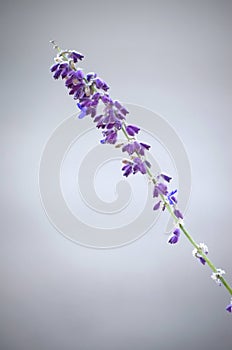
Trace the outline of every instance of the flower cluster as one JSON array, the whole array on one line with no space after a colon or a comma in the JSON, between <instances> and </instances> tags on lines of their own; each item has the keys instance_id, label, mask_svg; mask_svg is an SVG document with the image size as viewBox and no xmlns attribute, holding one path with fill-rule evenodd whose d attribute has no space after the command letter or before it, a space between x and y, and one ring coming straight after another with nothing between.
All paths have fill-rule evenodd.
<instances>
[{"instance_id":1,"label":"flower cluster","mask_svg":"<svg viewBox=\"0 0 232 350\"><path fill-rule=\"evenodd\" d=\"M82 69L76 66L85 57L81 54L73 50L62 50L52 41L58 53L55 59L55 63L50 69L53 74L54 79L61 79L65 81L65 85L69 93L77 102L77 106L80 111L78 117L81 119L89 115L92 119L98 129L101 129L103 135L102 144L113 144L117 147L121 147L122 151L127 154L128 159L124 159L122 168L123 176L127 177L132 174L140 173L149 177L153 184L153 196L156 201L152 209L165 211L166 207L174 219L175 224L175 228L168 240L168 244L175 244L179 241L181 230L194 247L193 254L204 266L206 262L213 271L211 278L219 285L223 284L232 296L232 289L228 284L223 277L225 271L221 269L216 269L207 257L208 249L204 243L196 244L196 243L185 228L183 222L183 215L177 206L177 199L176 197L177 189L169 191L168 186L172 178L162 173L154 177L151 172L151 165L146 158L146 152L149 151L151 146L143 142L138 141L136 138L140 131L139 126L126 124L126 117L129 112L120 102L111 98L108 92L109 87L105 81L98 77L96 73L91 72L85 75ZM119 130L123 132L126 138L125 142L117 144ZM226 308L227 312L232 312L232 298L230 303ZM102 110L100 113L98 108L101 103Z\"/></svg>"},{"instance_id":2,"label":"flower cluster","mask_svg":"<svg viewBox=\"0 0 232 350\"><path fill-rule=\"evenodd\" d=\"M225 273L225 271L219 268L218 268L216 272L214 272L211 274L211 278L217 283L217 285L221 286L222 282L221 284L221 279L222 277Z\"/></svg>"},{"instance_id":3,"label":"flower cluster","mask_svg":"<svg viewBox=\"0 0 232 350\"><path fill-rule=\"evenodd\" d=\"M117 132L121 129L123 120L128 113L127 109L117 100L112 100L107 92L109 87L102 79L98 77L96 73L89 73L85 75L82 69L76 67L76 63L82 60L84 56L76 51L66 50L60 51L55 59L55 63L50 69L53 74L54 79L61 79L65 80L65 85L70 93L77 102L77 105L80 110L79 118L81 119L88 115L93 118L97 128L102 129L104 138L100 143L106 143L115 144L117 140ZM128 133L131 135L138 132L136 127L128 126ZM104 107L102 114L97 114L97 109L100 102L102 102Z\"/></svg>"},{"instance_id":4,"label":"flower cluster","mask_svg":"<svg viewBox=\"0 0 232 350\"><path fill-rule=\"evenodd\" d=\"M157 177L153 182L155 183L153 191L153 198L157 198L161 197L161 200L160 200L154 205L153 210L158 210L160 207L162 202L163 203L162 210L164 211L167 205L169 205L173 207L173 213L178 220L182 220L183 219L183 215L179 209L177 207L177 200L176 196L173 196L176 194L177 190L172 190L174 191L169 192L166 184L161 181L163 180L168 183L170 182L172 178L167 175L163 174L161 174L157 176Z\"/></svg>"},{"instance_id":5,"label":"flower cluster","mask_svg":"<svg viewBox=\"0 0 232 350\"><path fill-rule=\"evenodd\" d=\"M200 262L204 265L205 265L206 261L202 256L201 253L202 251L206 256L208 253L208 248L204 243L200 243L198 246L198 248L193 249L192 253L194 257L198 258Z\"/></svg>"},{"instance_id":6,"label":"flower cluster","mask_svg":"<svg viewBox=\"0 0 232 350\"><path fill-rule=\"evenodd\" d=\"M135 174L139 172L142 174L146 174L147 172L147 168L149 168L151 166L149 162L146 160L143 161L141 158L137 157L134 157L129 160L127 159L122 162L125 163L125 164L122 169L123 173L124 171L123 175L127 177L131 174Z\"/></svg>"}]
</instances>

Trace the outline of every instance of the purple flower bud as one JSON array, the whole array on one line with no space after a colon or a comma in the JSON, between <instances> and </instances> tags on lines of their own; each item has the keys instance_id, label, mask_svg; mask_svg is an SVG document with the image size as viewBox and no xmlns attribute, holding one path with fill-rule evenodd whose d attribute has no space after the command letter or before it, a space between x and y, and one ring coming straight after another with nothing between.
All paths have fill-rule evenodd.
<instances>
[{"instance_id":1,"label":"purple flower bud","mask_svg":"<svg viewBox=\"0 0 232 350\"><path fill-rule=\"evenodd\" d=\"M143 174L145 174L147 172L145 164L141 159L136 157L136 158L133 159L134 163L133 169L133 173L136 174L138 171L142 173Z\"/></svg>"},{"instance_id":2,"label":"purple flower bud","mask_svg":"<svg viewBox=\"0 0 232 350\"><path fill-rule=\"evenodd\" d=\"M179 239L180 235L180 231L177 227L173 232L173 234L168 241L168 243L173 244L177 243Z\"/></svg>"},{"instance_id":3,"label":"purple flower bud","mask_svg":"<svg viewBox=\"0 0 232 350\"><path fill-rule=\"evenodd\" d=\"M149 150L151 146L140 142L141 147L147 149L145 150Z\"/></svg>"},{"instance_id":4,"label":"purple flower bud","mask_svg":"<svg viewBox=\"0 0 232 350\"><path fill-rule=\"evenodd\" d=\"M60 76L62 72L62 69L59 69L55 71L54 76L53 74L54 79L58 79Z\"/></svg>"},{"instance_id":5,"label":"purple flower bud","mask_svg":"<svg viewBox=\"0 0 232 350\"><path fill-rule=\"evenodd\" d=\"M96 78L97 76L97 74L92 72L91 72L87 74L86 77L86 78L88 82L92 79Z\"/></svg>"},{"instance_id":6,"label":"purple flower bud","mask_svg":"<svg viewBox=\"0 0 232 350\"><path fill-rule=\"evenodd\" d=\"M79 119L81 119L85 117L86 115L87 108L86 107L82 107L80 103L77 104L77 105L81 111L81 112L78 116Z\"/></svg>"},{"instance_id":7,"label":"purple flower bud","mask_svg":"<svg viewBox=\"0 0 232 350\"><path fill-rule=\"evenodd\" d=\"M53 65L50 69L51 72L55 72L58 68L60 65L60 63L57 63Z\"/></svg>"},{"instance_id":8,"label":"purple flower bud","mask_svg":"<svg viewBox=\"0 0 232 350\"><path fill-rule=\"evenodd\" d=\"M204 265L206 264L206 262L204 258L200 256L198 257L200 262Z\"/></svg>"},{"instance_id":9,"label":"purple flower bud","mask_svg":"<svg viewBox=\"0 0 232 350\"><path fill-rule=\"evenodd\" d=\"M114 105L123 115L124 116L130 112L124 107L124 105L123 107L119 101L115 100L114 103Z\"/></svg>"},{"instance_id":10,"label":"purple flower bud","mask_svg":"<svg viewBox=\"0 0 232 350\"><path fill-rule=\"evenodd\" d=\"M174 213L177 218L182 219L183 219L183 215L182 214L178 209L174 209Z\"/></svg>"},{"instance_id":11,"label":"purple flower bud","mask_svg":"<svg viewBox=\"0 0 232 350\"><path fill-rule=\"evenodd\" d=\"M124 171L123 177L124 176L128 177L132 172L132 165L130 164L125 165L122 169L122 171Z\"/></svg>"},{"instance_id":12,"label":"purple flower bud","mask_svg":"<svg viewBox=\"0 0 232 350\"><path fill-rule=\"evenodd\" d=\"M170 182L170 181L172 178L164 174L159 175L165 180L165 181Z\"/></svg>"},{"instance_id":13,"label":"purple flower bud","mask_svg":"<svg viewBox=\"0 0 232 350\"><path fill-rule=\"evenodd\" d=\"M178 191L176 190L172 191L167 195L168 200L171 206L172 205L173 205L177 203L177 200L174 196L174 194Z\"/></svg>"},{"instance_id":14,"label":"purple flower bud","mask_svg":"<svg viewBox=\"0 0 232 350\"><path fill-rule=\"evenodd\" d=\"M176 244L178 241L178 237L174 235L173 236L172 235L168 241L168 243L172 244Z\"/></svg>"},{"instance_id":15,"label":"purple flower bud","mask_svg":"<svg viewBox=\"0 0 232 350\"><path fill-rule=\"evenodd\" d=\"M102 96L101 97L101 98L104 104L106 104L110 103L111 104L113 102L111 98L107 95L106 94Z\"/></svg>"},{"instance_id":16,"label":"purple flower bud","mask_svg":"<svg viewBox=\"0 0 232 350\"><path fill-rule=\"evenodd\" d=\"M155 186L153 192L153 197L158 197L159 196L159 192L157 188L157 186Z\"/></svg>"},{"instance_id":17,"label":"purple flower bud","mask_svg":"<svg viewBox=\"0 0 232 350\"><path fill-rule=\"evenodd\" d=\"M72 51L69 55L69 56L74 62L74 63L78 62L78 61L83 59L84 57L83 55L75 51Z\"/></svg>"},{"instance_id":18,"label":"purple flower bud","mask_svg":"<svg viewBox=\"0 0 232 350\"><path fill-rule=\"evenodd\" d=\"M159 194L166 195L168 192L167 187L166 185L162 183L157 183L159 184L156 184L154 189L153 192L153 197L158 197Z\"/></svg>"},{"instance_id":19,"label":"purple flower bud","mask_svg":"<svg viewBox=\"0 0 232 350\"><path fill-rule=\"evenodd\" d=\"M139 132L140 128L136 127L138 126L128 125L126 128L127 133L131 136L133 136Z\"/></svg>"},{"instance_id":20,"label":"purple flower bud","mask_svg":"<svg viewBox=\"0 0 232 350\"><path fill-rule=\"evenodd\" d=\"M160 207L161 201L160 201L154 205L153 210L158 210Z\"/></svg>"},{"instance_id":21,"label":"purple flower bud","mask_svg":"<svg viewBox=\"0 0 232 350\"><path fill-rule=\"evenodd\" d=\"M232 300L231 298L231 302L228 306L227 304L226 311L227 311L231 313L232 311Z\"/></svg>"}]
</instances>

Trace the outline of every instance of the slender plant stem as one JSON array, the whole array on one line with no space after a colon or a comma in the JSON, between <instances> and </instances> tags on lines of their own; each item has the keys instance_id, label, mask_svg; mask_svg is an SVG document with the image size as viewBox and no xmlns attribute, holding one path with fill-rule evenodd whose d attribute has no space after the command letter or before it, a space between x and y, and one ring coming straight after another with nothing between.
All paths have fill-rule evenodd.
<instances>
[{"instance_id":1,"label":"slender plant stem","mask_svg":"<svg viewBox=\"0 0 232 350\"><path fill-rule=\"evenodd\" d=\"M185 236L192 245L202 257L210 268L214 273L217 273L217 268L202 250L187 230L184 226L184 225L175 215L171 206L166 199L164 195L161 194L160 197L165 207L168 210L174 221L178 226L181 230ZM228 291L231 296L232 294L232 289L225 279L221 276L218 276L218 278ZM124 122L122 126L122 131L128 141L135 140L134 136L132 138L127 134L126 127L126 123ZM147 170L147 173L150 179L155 184L156 184L156 180L148 166L146 166ZM146 161L146 158L141 156L138 152L136 152L137 156L142 159Z\"/></svg>"}]
</instances>

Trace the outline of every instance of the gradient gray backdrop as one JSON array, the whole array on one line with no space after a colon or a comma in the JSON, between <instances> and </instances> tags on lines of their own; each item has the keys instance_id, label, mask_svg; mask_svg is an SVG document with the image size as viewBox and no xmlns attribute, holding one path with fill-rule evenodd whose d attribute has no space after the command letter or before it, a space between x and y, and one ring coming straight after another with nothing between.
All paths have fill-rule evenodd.
<instances>
[{"instance_id":1,"label":"gradient gray backdrop","mask_svg":"<svg viewBox=\"0 0 232 350\"><path fill-rule=\"evenodd\" d=\"M195 238L208 244L212 259L228 272L228 279L232 283L231 232L231 167L232 49L231 45L232 25L232 1L145 1L17 1L7 0L0 3L1 63L1 183L1 279L0 350L152 350L186 349L227 350L232 349L232 317L223 310L230 298L223 288L217 287L209 277L209 271L192 259L190 246L183 238L177 247L169 247L159 225L133 244L118 249L102 251L81 247L64 238L49 222L40 203L38 184L38 172L39 160L46 140L61 121L76 112L75 105L60 82L53 82L48 68L52 64L53 52L48 40L55 39L65 48L74 48L84 53L87 58L83 66L96 71L111 85L112 96L126 102L142 105L163 115L175 128L185 145L192 167L192 194L186 221Z\"/></svg>"}]
</instances>

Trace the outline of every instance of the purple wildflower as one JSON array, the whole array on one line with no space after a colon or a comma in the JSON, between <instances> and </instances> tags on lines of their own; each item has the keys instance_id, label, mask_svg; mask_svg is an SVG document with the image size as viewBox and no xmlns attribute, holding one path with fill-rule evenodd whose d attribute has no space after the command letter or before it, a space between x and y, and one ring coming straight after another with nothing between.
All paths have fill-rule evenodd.
<instances>
[{"instance_id":1,"label":"purple wildflower","mask_svg":"<svg viewBox=\"0 0 232 350\"><path fill-rule=\"evenodd\" d=\"M133 136L139 132L140 128L136 126L131 125L127 125L129 126L126 126L126 130L129 135L132 136Z\"/></svg>"},{"instance_id":2,"label":"purple wildflower","mask_svg":"<svg viewBox=\"0 0 232 350\"><path fill-rule=\"evenodd\" d=\"M178 242L180 235L180 231L177 227L173 232L172 236L169 238L168 243L172 244L176 244Z\"/></svg>"},{"instance_id":3,"label":"purple wildflower","mask_svg":"<svg viewBox=\"0 0 232 350\"><path fill-rule=\"evenodd\" d=\"M141 143L137 142L139 141L134 141L125 145L122 149L123 152L129 152L127 153L131 155L131 154L136 153L143 156L145 153L144 154L144 149L149 149L150 147L151 146Z\"/></svg>"},{"instance_id":4,"label":"purple wildflower","mask_svg":"<svg viewBox=\"0 0 232 350\"><path fill-rule=\"evenodd\" d=\"M199 251L199 250L203 252L206 256L208 253L208 248L204 243L200 243L198 246L198 250L197 248L193 249L192 253L194 257L198 258L200 262L204 265L206 264L206 260L202 257Z\"/></svg>"},{"instance_id":5,"label":"purple wildflower","mask_svg":"<svg viewBox=\"0 0 232 350\"><path fill-rule=\"evenodd\" d=\"M101 140L101 143L105 143L114 144L117 142L117 132L113 130L108 130L103 132L103 136L105 136L105 139Z\"/></svg>"},{"instance_id":6,"label":"purple wildflower","mask_svg":"<svg viewBox=\"0 0 232 350\"><path fill-rule=\"evenodd\" d=\"M70 59L72 59L74 63L77 63L78 61L83 59L84 57L83 55L75 51L71 51L73 52L69 53L69 55L68 55Z\"/></svg>"},{"instance_id":7,"label":"purple wildflower","mask_svg":"<svg viewBox=\"0 0 232 350\"><path fill-rule=\"evenodd\" d=\"M97 77L97 74L93 72L91 72L87 74L86 77L87 81L89 82Z\"/></svg>"},{"instance_id":8,"label":"purple wildflower","mask_svg":"<svg viewBox=\"0 0 232 350\"><path fill-rule=\"evenodd\" d=\"M79 119L83 119L86 115L87 109L86 107L82 107L80 103L77 104L79 108L81 111L79 115L78 116Z\"/></svg>"},{"instance_id":9,"label":"purple wildflower","mask_svg":"<svg viewBox=\"0 0 232 350\"><path fill-rule=\"evenodd\" d=\"M231 297L231 301L229 305L227 305L226 310L227 311L231 313L232 311L232 299Z\"/></svg>"},{"instance_id":10,"label":"purple wildflower","mask_svg":"<svg viewBox=\"0 0 232 350\"><path fill-rule=\"evenodd\" d=\"M173 205L177 203L177 200L175 196L174 195L177 191L178 190L174 190L170 192L167 196L168 200L171 206L172 205Z\"/></svg>"},{"instance_id":11,"label":"purple wildflower","mask_svg":"<svg viewBox=\"0 0 232 350\"><path fill-rule=\"evenodd\" d=\"M132 164L126 164L122 169L122 171L124 171L123 177L124 176L128 177L132 172L133 171L132 168Z\"/></svg>"},{"instance_id":12,"label":"purple wildflower","mask_svg":"<svg viewBox=\"0 0 232 350\"><path fill-rule=\"evenodd\" d=\"M143 174L145 174L147 172L146 167L145 161L144 163L140 158L137 157L133 159L134 164L133 169L133 174L136 174L138 171L142 173Z\"/></svg>"},{"instance_id":13,"label":"purple wildflower","mask_svg":"<svg viewBox=\"0 0 232 350\"><path fill-rule=\"evenodd\" d=\"M113 100L110 98L108 94L103 94L105 95L101 96L101 98L104 104L113 104Z\"/></svg>"},{"instance_id":14,"label":"purple wildflower","mask_svg":"<svg viewBox=\"0 0 232 350\"><path fill-rule=\"evenodd\" d=\"M141 174L146 174L147 172L147 166L148 166L146 162L141 160L141 159L137 157L133 159L133 163L128 161L125 162L127 163L122 169L123 172L124 170L124 174L123 175L127 177L129 175L132 173L135 174L138 172L143 173Z\"/></svg>"},{"instance_id":15,"label":"purple wildflower","mask_svg":"<svg viewBox=\"0 0 232 350\"><path fill-rule=\"evenodd\" d=\"M55 72L58 68L60 65L60 63L55 63L50 69L51 72Z\"/></svg>"},{"instance_id":16,"label":"purple wildflower","mask_svg":"<svg viewBox=\"0 0 232 350\"><path fill-rule=\"evenodd\" d=\"M153 197L157 197L161 194L163 195L167 195L168 192L167 187L166 185L162 183L159 183L155 185L154 188L153 193Z\"/></svg>"},{"instance_id":17,"label":"purple wildflower","mask_svg":"<svg viewBox=\"0 0 232 350\"><path fill-rule=\"evenodd\" d=\"M102 89L102 90L106 91L110 88L109 87L102 79L98 78L97 77L94 81L96 85L96 86L98 89Z\"/></svg>"},{"instance_id":18,"label":"purple wildflower","mask_svg":"<svg viewBox=\"0 0 232 350\"><path fill-rule=\"evenodd\" d=\"M160 175L166 182L170 182L170 180L173 179L169 176L164 174L160 174Z\"/></svg>"},{"instance_id":19,"label":"purple wildflower","mask_svg":"<svg viewBox=\"0 0 232 350\"><path fill-rule=\"evenodd\" d=\"M158 210L160 208L161 202L160 200L159 202L158 202L154 205L153 210Z\"/></svg>"},{"instance_id":20,"label":"purple wildflower","mask_svg":"<svg viewBox=\"0 0 232 350\"><path fill-rule=\"evenodd\" d=\"M174 215L179 219L183 219L183 215L182 214L178 209L174 209Z\"/></svg>"},{"instance_id":21,"label":"purple wildflower","mask_svg":"<svg viewBox=\"0 0 232 350\"><path fill-rule=\"evenodd\" d=\"M114 106L118 109L118 111L124 115L125 117L129 112L124 106L123 107L119 101L115 100L114 102Z\"/></svg>"}]
</instances>

